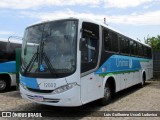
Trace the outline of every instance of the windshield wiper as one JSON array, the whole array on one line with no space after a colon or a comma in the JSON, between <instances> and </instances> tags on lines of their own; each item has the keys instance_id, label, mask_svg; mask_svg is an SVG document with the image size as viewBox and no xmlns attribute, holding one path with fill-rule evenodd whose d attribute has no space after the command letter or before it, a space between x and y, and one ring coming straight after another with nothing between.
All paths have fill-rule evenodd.
<instances>
[{"instance_id":1,"label":"windshield wiper","mask_svg":"<svg viewBox=\"0 0 160 120\"><path fill-rule=\"evenodd\" d=\"M58 76L55 69L53 67L50 61L45 52L43 52L44 45L44 41L43 43L42 41L41 46L40 48L38 47L37 47L37 53L34 54L26 68L24 72L25 73L30 72L31 71L36 60L38 61L38 71L41 72L42 72L41 69L43 59L44 61L45 62L47 67L48 67L48 71L49 70L51 74L56 74L54 75ZM38 50L39 48L40 50L40 52L38 53L39 50Z\"/></svg>"},{"instance_id":2,"label":"windshield wiper","mask_svg":"<svg viewBox=\"0 0 160 120\"><path fill-rule=\"evenodd\" d=\"M40 49L40 53L41 53L39 56L39 69L40 71L40 67L42 64L43 59L46 64L48 68L51 73L56 75L57 76L56 70L54 69L49 59L44 51L44 41L41 41ZM54 74L53 72L54 70Z\"/></svg>"},{"instance_id":3,"label":"windshield wiper","mask_svg":"<svg viewBox=\"0 0 160 120\"><path fill-rule=\"evenodd\" d=\"M34 53L34 54L31 59L24 72L25 74L27 71L31 71L31 70L33 66L33 65L38 58L38 53L39 55L38 50L39 47L37 47L37 53Z\"/></svg>"},{"instance_id":4,"label":"windshield wiper","mask_svg":"<svg viewBox=\"0 0 160 120\"><path fill-rule=\"evenodd\" d=\"M56 70L54 69L49 59L45 53L43 53L42 56L42 61L44 59L45 62L47 66L51 73L56 75L57 76ZM54 74L53 72L54 70Z\"/></svg>"}]
</instances>

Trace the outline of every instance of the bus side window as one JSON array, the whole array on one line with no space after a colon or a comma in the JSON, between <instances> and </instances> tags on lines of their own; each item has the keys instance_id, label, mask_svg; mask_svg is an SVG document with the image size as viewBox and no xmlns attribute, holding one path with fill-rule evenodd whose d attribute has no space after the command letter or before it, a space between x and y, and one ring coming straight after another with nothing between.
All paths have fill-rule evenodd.
<instances>
[{"instance_id":1,"label":"bus side window","mask_svg":"<svg viewBox=\"0 0 160 120\"><path fill-rule=\"evenodd\" d=\"M125 51L126 48L125 47L125 39L124 38L120 36L119 38L120 44L120 53L125 53L126 49Z\"/></svg>"},{"instance_id":2,"label":"bus side window","mask_svg":"<svg viewBox=\"0 0 160 120\"><path fill-rule=\"evenodd\" d=\"M146 59L147 55L147 47L146 46L142 47L144 48L144 56Z\"/></svg>"},{"instance_id":3,"label":"bus side window","mask_svg":"<svg viewBox=\"0 0 160 120\"><path fill-rule=\"evenodd\" d=\"M129 56L130 53L129 40L123 36L121 37L119 37L120 51L121 53L128 54Z\"/></svg>"},{"instance_id":4,"label":"bus side window","mask_svg":"<svg viewBox=\"0 0 160 120\"><path fill-rule=\"evenodd\" d=\"M16 48L21 48L21 44L15 43L10 42L12 43L10 43L9 52L8 59L11 60L15 60L16 58L15 59L16 53Z\"/></svg>"},{"instance_id":5,"label":"bus side window","mask_svg":"<svg viewBox=\"0 0 160 120\"><path fill-rule=\"evenodd\" d=\"M129 40L127 39L125 39L125 53L129 55L130 53Z\"/></svg>"},{"instance_id":6,"label":"bus side window","mask_svg":"<svg viewBox=\"0 0 160 120\"><path fill-rule=\"evenodd\" d=\"M130 54L132 55L134 52L133 45L133 41L130 41Z\"/></svg>"},{"instance_id":7,"label":"bus side window","mask_svg":"<svg viewBox=\"0 0 160 120\"><path fill-rule=\"evenodd\" d=\"M114 32L110 30L104 29L103 32L104 47L105 51L107 51L118 52L119 50L118 40L118 36L117 33Z\"/></svg>"},{"instance_id":8,"label":"bus side window","mask_svg":"<svg viewBox=\"0 0 160 120\"><path fill-rule=\"evenodd\" d=\"M130 40L131 53L131 54L135 56L136 54L137 56L137 43L134 41Z\"/></svg>"},{"instance_id":9,"label":"bus side window","mask_svg":"<svg viewBox=\"0 0 160 120\"><path fill-rule=\"evenodd\" d=\"M114 52L118 52L119 50L118 42L118 38L117 33L113 32L111 32L112 44L112 51Z\"/></svg>"},{"instance_id":10,"label":"bus side window","mask_svg":"<svg viewBox=\"0 0 160 120\"><path fill-rule=\"evenodd\" d=\"M111 51L112 50L111 45L111 38L110 34L108 30L104 29L103 31L103 35L104 45L104 49L107 51Z\"/></svg>"},{"instance_id":11,"label":"bus side window","mask_svg":"<svg viewBox=\"0 0 160 120\"><path fill-rule=\"evenodd\" d=\"M152 56L152 53L151 48L148 47L147 50L147 54L149 59L150 58L151 60Z\"/></svg>"},{"instance_id":12,"label":"bus side window","mask_svg":"<svg viewBox=\"0 0 160 120\"><path fill-rule=\"evenodd\" d=\"M138 46L138 50L139 56L141 56L142 58L143 54L143 48L142 44L139 43Z\"/></svg>"},{"instance_id":13,"label":"bus side window","mask_svg":"<svg viewBox=\"0 0 160 120\"><path fill-rule=\"evenodd\" d=\"M0 62L6 61L8 56L7 52L6 54L7 51L6 50L7 42L1 42L0 40Z\"/></svg>"}]
</instances>

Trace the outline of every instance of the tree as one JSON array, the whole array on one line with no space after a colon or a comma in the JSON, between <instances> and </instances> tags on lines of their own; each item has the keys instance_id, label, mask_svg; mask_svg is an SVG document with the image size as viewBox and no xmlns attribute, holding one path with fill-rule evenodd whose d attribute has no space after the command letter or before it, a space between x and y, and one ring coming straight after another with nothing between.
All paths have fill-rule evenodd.
<instances>
[{"instance_id":1,"label":"tree","mask_svg":"<svg viewBox=\"0 0 160 120\"><path fill-rule=\"evenodd\" d=\"M160 35L157 35L157 37L153 37L149 38L146 40L145 39L145 43L151 46L154 52L155 51L160 51Z\"/></svg>"}]
</instances>

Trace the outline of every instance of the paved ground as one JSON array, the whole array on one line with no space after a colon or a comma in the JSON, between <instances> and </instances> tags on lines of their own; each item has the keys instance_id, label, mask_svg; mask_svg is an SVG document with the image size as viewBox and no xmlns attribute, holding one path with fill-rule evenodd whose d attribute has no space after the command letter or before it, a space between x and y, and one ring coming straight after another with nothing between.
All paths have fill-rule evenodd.
<instances>
[{"instance_id":1,"label":"paved ground","mask_svg":"<svg viewBox=\"0 0 160 120\"><path fill-rule=\"evenodd\" d=\"M139 88L136 86L130 88L117 93L110 104L106 106L99 106L97 101L91 103L83 106L79 107L70 108L56 107L41 105L25 100L21 99L20 95L18 91L13 91L5 93L0 93L0 111L37 111L41 110L48 111L55 111L48 114L58 116L64 115L63 116L67 115L71 116L75 116L75 111L85 111L87 112L83 115L86 117L73 117L67 118L62 117L46 118L38 118L45 120L54 119L58 120L59 119L63 120L66 119L82 119L87 120L100 119L104 119L104 117L90 117L90 116L98 111L160 111L160 81L148 81L145 87L143 88ZM141 118L135 117L122 117L118 118L114 117L105 117L105 119L113 120L116 119L124 120L124 119L128 120L137 119L142 120L142 119L146 120L150 119L152 120L157 119L155 120L160 120L160 117L145 117ZM17 120L17 118L14 119ZM21 120L21 118L18 119ZM0 120L2 119L1 117Z\"/></svg>"}]
</instances>

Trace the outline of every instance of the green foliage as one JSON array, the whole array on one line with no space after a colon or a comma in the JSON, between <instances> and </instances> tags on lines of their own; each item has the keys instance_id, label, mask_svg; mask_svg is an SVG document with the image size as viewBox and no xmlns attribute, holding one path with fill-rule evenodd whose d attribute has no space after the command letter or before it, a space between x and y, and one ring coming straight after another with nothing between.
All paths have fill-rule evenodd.
<instances>
[{"instance_id":1,"label":"green foliage","mask_svg":"<svg viewBox=\"0 0 160 120\"><path fill-rule=\"evenodd\" d=\"M156 37L147 38L149 39L145 40L145 43L150 45L152 47L153 51L156 51L154 52L159 51L160 51L160 35L159 35Z\"/></svg>"}]
</instances>

